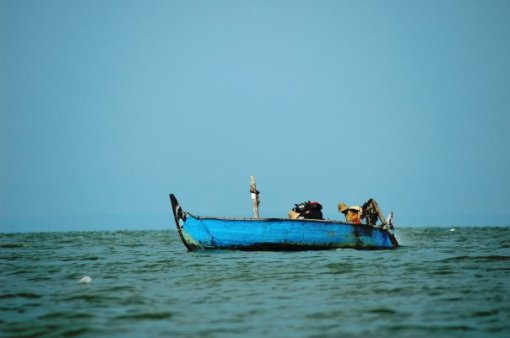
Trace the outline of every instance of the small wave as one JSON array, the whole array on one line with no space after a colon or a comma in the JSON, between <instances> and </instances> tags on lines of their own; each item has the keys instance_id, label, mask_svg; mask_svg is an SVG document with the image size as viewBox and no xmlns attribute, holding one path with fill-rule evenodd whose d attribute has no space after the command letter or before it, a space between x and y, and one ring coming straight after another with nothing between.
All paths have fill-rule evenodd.
<instances>
[{"instance_id":1,"label":"small wave","mask_svg":"<svg viewBox=\"0 0 510 338\"><path fill-rule=\"evenodd\" d=\"M46 314L38 318L43 319L84 319L93 318L94 316L93 314L81 312L75 312L69 311L71 312L56 311L58 312L54 312Z\"/></svg>"},{"instance_id":2,"label":"small wave","mask_svg":"<svg viewBox=\"0 0 510 338\"><path fill-rule=\"evenodd\" d=\"M76 328L67 328L61 332L59 334L63 337L72 337L79 336L88 332L90 332L90 329L86 327L78 327Z\"/></svg>"},{"instance_id":3,"label":"small wave","mask_svg":"<svg viewBox=\"0 0 510 338\"><path fill-rule=\"evenodd\" d=\"M82 294L84 295L78 295L65 298L64 297L64 301L83 300L88 301L103 300L104 298L98 295L86 294Z\"/></svg>"},{"instance_id":4,"label":"small wave","mask_svg":"<svg viewBox=\"0 0 510 338\"><path fill-rule=\"evenodd\" d=\"M114 318L119 319L127 319L146 320L156 320L167 319L173 317L173 313L166 311L162 311L164 312L141 313L131 314L121 315Z\"/></svg>"},{"instance_id":5,"label":"small wave","mask_svg":"<svg viewBox=\"0 0 510 338\"><path fill-rule=\"evenodd\" d=\"M86 256L84 257L79 257L80 260L93 260L91 261L97 260L100 258L96 256Z\"/></svg>"},{"instance_id":6,"label":"small wave","mask_svg":"<svg viewBox=\"0 0 510 338\"><path fill-rule=\"evenodd\" d=\"M483 258L487 261L506 261L510 260L510 256L492 255L494 256L484 256Z\"/></svg>"},{"instance_id":7,"label":"small wave","mask_svg":"<svg viewBox=\"0 0 510 338\"><path fill-rule=\"evenodd\" d=\"M105 289L102 291L107 292L113 292L128 291L135 290L135 287L131 285L116 285L118 286L113 286Z\"/></svg>"},{"instance_id":8,"label":"small wave","mask_svg":"<svg viewBox=\"0 0 510 338\"><path fill-rule=\"evenodd\" d=\"M382 314L394 314L398 313L398 312L392 309L384 308L374 308L376 309L368 310L369 313Z\"/></svg>"},{"instance_id":9,"label":"small wave","mask_svg":"<svg viewBox=\"0 0 510 338\"><path fill-rule=\"evenodd\" d=\"M450 331L454 332L455 331L472 331L475 329L466 325L451 325L437 326L405 324L395 325L390 327L390 330L395 331L423 331L428 332L431 334L439 332Z\"/></svg>"},{"instance_id":10,"label":"small wave","mask_svg":"<svg viewBox=\"0 0 510 338\"><path fill-rule=\"evenodd\" d=\"M12 336L19 337L35 337L44 336L73 337L81 335L90 331L90 329L86 327L73 327L69 325L52 324L42 325L24 325L21 323L15 323L7 327L5 331Z\"/></svg>"},{"instance_id":11,"label":"small wave","mask_svg":"<svg viewBox=\"0 0 510 338\"><path fill-rule=\"evenodd\" d=\"M431 272L432 274L437 275L450 275L455 274L455 272L448 268L443 268Z\"/></svg>"},{"instance_id":12,"label":"small wave","mask_svg":"<svg viewBox=\"0 0 510 338\"><path fill-rule=\"evenodd\" d=\"M414 293L413 289L411 289L407 287L389 287L385 286L383 287L377 287L373 289L373 292L379 293L383 293L387 295L397 295L408 294L412 294Z\"/></svg>"},{"instance_id":13,"label":"small wave","mask_svg":"<svg viewBox=\"0 0 510 338\"><path fill-rule=\"evenodd\" d=\"M12 261L21 260L22 258L21 256L16 254L11 254L13 255L8 255L1 257L2 261Z\"/></svg>"},{"instance_id":14,"label":"small wave","mask_svg":"<svg viewBox=\"0 0 510 338\"><path fill-rule=\"evenodd\" d=\"M9 273L7 273L6 276L17 275L29 273L31 271L25 270L19 270Z\"/></svg>"},{"instance_id":15,"label":"small wave","mask_svg":"<svg viewBox=\"0 0 510 338\"><path fill-rule=\"evenodd\" d=\"M483 262L506 261L510 260L510 256L495 255L483 256L474 256L462 255L464 256L460 256L452 257L440 260L439 262L443 262L447 263L456 262L470 261Z\"/></svg>"},{"instance_id":16,"label":"small wave","mask_svg":"<svg viewBox=\"0 0 510 338\"><path fill-rule=\"evenodd\" d=\"M6 243L4 244L0 244L0 248L5 249L11 249L22 248L26 246L25 244L21 243Z\"/></svg>"},{"instance_id":17,"label":"small wave","mask_svg":"<svg viewBox=\"0 0 510 338\"><path fill-rule=\"evenodd\" d=\"M7 294L2 294L0 295L0 299L19 298L23 298L34 299L41 298L41 296L30 292L24 292L26 293Z\"/></svg>"},{"instance_id":18,"label":"small wave","mask_svg":"<svg viewBox=\"0 0 510 338\"><path fill-rule=\"evenodd\" d=\"M475 312L471 315L474 317L486 317L498 315L500 311L497 309L492 309L494 310L480 311Z\"/></svg>"}]
</instances>

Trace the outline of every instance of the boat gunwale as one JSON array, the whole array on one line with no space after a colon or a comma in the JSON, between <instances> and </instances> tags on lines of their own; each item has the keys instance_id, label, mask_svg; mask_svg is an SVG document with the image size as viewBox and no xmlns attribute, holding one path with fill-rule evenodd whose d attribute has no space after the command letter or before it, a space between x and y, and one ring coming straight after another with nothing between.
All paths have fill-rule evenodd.
<instances>
[{"instance_id":1,"label":"boat gunwale","mask_svg":"<svg viewBox=\"0 0 510 338\"><path fill-rule=\"evenodd\" d=\"M199 220L211 220L234 221L247 221L254 222L267 221L290 222L308 222L325 223L345 225L365 227L369 227L374 229L378 229L384 231L389 231L381 226L375 226L367 224L361 223L352 223L338 220L324 219L302 219L280 218L276 217L260 218L254 218L232 217L203 216L198 216L186 211L184 211L185 214Z\"/></svg>"}]
</instances>

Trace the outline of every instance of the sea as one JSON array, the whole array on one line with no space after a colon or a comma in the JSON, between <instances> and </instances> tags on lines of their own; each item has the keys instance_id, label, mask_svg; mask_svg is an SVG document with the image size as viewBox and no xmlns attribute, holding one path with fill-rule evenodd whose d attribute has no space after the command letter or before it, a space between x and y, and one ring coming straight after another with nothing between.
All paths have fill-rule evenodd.
<instances>
[{"instance_id":1,"label":"sea","mask_svg":"<svg viewBox=\"0 0 510 338\"><path fill-rule=\"evenodd\" d=\"M17 233L0 234L0 337L192 337L209 338L244 337L510 337L510 227L468 227L412 228L396 229L400 246L397 250L365 251L346 249L319 251L281 252L206 251L188 252L180 241L177 232L171 230L149 231Z\"/></svg>"}]
</instances>

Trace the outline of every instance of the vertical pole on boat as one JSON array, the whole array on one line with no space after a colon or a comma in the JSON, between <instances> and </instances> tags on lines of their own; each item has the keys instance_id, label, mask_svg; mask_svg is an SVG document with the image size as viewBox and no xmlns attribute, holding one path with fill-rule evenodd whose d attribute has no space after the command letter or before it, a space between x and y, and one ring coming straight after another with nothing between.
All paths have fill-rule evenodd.
<instances>
[{"instance_id":1,"label":"vertical pole on boat","mask_svg":"<svg viewBox=\"0 0 510 338\"><path fill-rule=\"evenodd\" d=\"M260 203L259 198L259 192L256 188L256 185L254 176L250 176L250 191L254 216L254 218L259 218L259 212L258 207Z\"/></svg>"}]
</instances>

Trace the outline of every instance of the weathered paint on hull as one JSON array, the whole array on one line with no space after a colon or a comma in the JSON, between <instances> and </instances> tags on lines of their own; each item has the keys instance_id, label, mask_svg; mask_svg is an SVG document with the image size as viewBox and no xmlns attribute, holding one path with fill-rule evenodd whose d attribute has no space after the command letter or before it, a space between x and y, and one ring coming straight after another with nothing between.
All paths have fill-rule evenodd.
<instances>
[{"instance_id":1,"label":"weathered paint on hull","mask_svg":"<svg viewBox=\"0 0 510 338\"><path fill-rule=\"evenodd\" d=\"M392 249L399 246L394 236L385 230L366 225L357 225L335 221L276 219L244 219L210 218L197 217L187 213L181 223L177 225L181 237L186 247L190 250L219 249L252 250L283 250L287 251L310 250L320 250L342 248L367 249Z\"/></svg>"}]
</instances>

